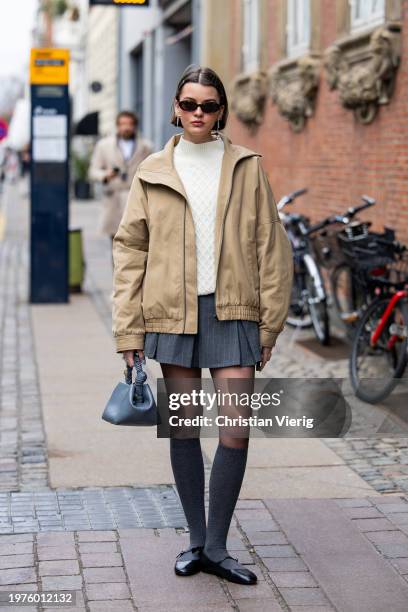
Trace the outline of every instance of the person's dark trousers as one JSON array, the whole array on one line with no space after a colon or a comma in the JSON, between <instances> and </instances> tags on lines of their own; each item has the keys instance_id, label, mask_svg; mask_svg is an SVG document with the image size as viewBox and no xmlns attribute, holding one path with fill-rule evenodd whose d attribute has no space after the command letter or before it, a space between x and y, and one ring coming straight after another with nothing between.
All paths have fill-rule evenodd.
<instances>
[{"instance_id":1,"label":"person's dark trousers","mask_svg":"<svg viewBox=\"0 0 408 612\"><path fill-rule=\"evenodd\" d=\"M170 451L171 463L177 488L190 531L190 548L198 546L204 546L206 537L206 523L204 499L204 488L205 484L204 465L201 447L201 443L199 438L190 438L184 439L170 438Z\"/></svg>"},{"instance_id":2,"label":"person's dark trousers","mask_svg":"<svg viewBox=\"0 0 408 612\"><path fill-rule=\"evenodd\" d=\"M204 553L213 561L218 562L223 560L228 554L226 543L228 532L245 473L248 452L248 448L235 448L224 446L220 441L214 457L209 484L209 503L207 532Z\"/></svg>"}]
</instances>

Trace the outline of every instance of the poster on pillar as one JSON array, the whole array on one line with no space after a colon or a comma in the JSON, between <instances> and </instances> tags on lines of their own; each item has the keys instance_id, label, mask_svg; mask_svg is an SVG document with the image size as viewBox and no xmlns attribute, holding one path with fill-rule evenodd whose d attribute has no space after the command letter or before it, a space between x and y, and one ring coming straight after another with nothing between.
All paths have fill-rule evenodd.
<instances>
[{"instance_id":1,"label":"poster on pillar","mask_svg":"<svg viewBox=\"0 0 408 612\"><path fill-rule=\"evenodd\" d=\"M90 6L104 5L107 6L137 6L141 7L142 6L149 6L151 0L89 0Z\"/></svg>"}]
</instances>

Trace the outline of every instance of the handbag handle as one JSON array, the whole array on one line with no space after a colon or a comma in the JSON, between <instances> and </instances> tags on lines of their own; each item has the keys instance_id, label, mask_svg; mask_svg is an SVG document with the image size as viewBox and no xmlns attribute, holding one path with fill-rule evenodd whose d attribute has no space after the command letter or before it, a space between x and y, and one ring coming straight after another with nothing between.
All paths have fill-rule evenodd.
<instances>
[{"instance_id":1,"label":"handbag handle","mask_svg":"<svg viewBox=\"0 0 408 612\"><path fill-rule=\"evenodd\" d=\"M139 403L143 402L143 385L147 378L146 374L143 370L142 363L137 352L134 352L134 367L136 370L136 378L133 384L134 384L135 391L134 398L136 403L140 402ZM132 374L133 368L127 364L125 372L125 380L127 384L132 385Z\"/></svg>"}]
</instances>

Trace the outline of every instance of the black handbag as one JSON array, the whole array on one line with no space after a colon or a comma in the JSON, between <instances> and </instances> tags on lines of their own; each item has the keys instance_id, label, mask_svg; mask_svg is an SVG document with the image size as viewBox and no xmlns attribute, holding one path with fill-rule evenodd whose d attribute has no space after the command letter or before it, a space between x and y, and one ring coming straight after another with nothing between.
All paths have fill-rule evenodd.
<instances>
[{"instance_id":1,"label":"black handbag","mask_svg":"<svg viewBox=\"0 0 408 612\"><path fill-rule=\"evenodd\" d=\"M134 382L132 382L132 376L133 368L127 365L124 372L125 376L125 382L119 382L114 389L102 415L102 419L114 425L143 426L150 426L160 424L160 419L154 397L149 384L145 382L147 378L146 374L143 370L142 363L137 352L135 352L134 359L134 366L136 370L136 377Z\"/></svg>"}]
</instances>

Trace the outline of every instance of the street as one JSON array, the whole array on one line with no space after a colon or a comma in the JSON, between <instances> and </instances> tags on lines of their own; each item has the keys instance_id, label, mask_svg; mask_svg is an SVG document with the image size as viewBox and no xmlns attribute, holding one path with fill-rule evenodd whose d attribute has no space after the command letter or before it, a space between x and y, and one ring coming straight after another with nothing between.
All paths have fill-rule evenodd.
<instances>
[{"instance_id":1,"label":"street","mask_svg":"<svg viewBox=\"0 0 408 612\"><path fill-rule=\"evenodd\" d=\"M250 444L247 470L229 534L228 549L257 574L258 584L250 587L230 583L203 573L185 579L173 575L174 556L189 543L186 522L174 484L166 439L157 439L154 428L113 427L100 419L106 401L123 372L123 360L115 353L110 328L111 265L109 242L95 230L101 204L97 201L73 202L70 213L71 228L82 228L86 262L86 280L82 294L71 294L69 304L28 305L28 188L24 182L6 186L0 205L5 232L0 243L0 321L1 329L0 368L0 590L35 591L73 589L77 595L74 609L94 612L128 610L256 610L309 612L406 610L408 601L408 461L407 438L394 433L404 429L404 422L396 416L390 422L388 437L368 435L384 423L383 407L353 402L353 436L327 439L253 439ZM347 377L346 350L340 342L332 359L317 354L310 333L285 329L262 376L319 377ZM203 438L207 481L217 440ZM158 363L148 359L146 369L151 385L161 374ZM26 610L53 610L48 605L41 608L27 605Z\"/></svg>"}]
</instances>

